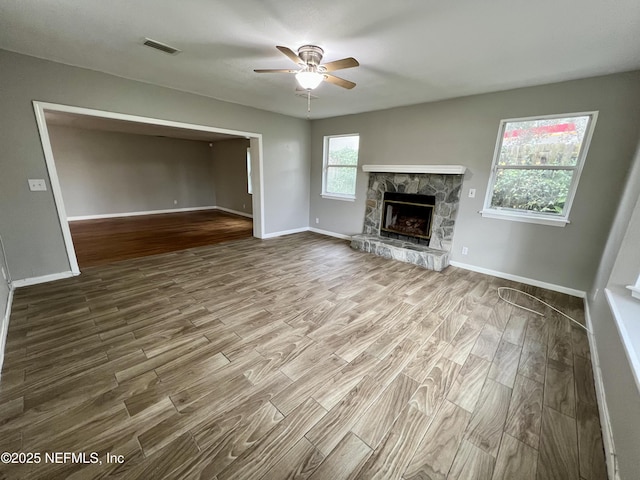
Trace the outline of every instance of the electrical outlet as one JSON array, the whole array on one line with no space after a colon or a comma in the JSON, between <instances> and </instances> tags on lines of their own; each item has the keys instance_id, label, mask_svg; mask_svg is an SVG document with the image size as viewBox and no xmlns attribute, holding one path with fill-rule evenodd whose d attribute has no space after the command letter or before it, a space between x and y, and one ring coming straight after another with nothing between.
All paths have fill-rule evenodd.
<instances>
[{"instance_id":1,"label":"electrical outlet","mask_svg":"<svg viewBox=\"0 0 640 480\"><path fill-rule=\"evenodd\" d=\"M468 247L464 246L466 247L462 247L462 255L468 255Z\"/></svg>"},{"instance_id":2,"label":"electrical outlet","mask_svg":"<svg viewBox=\"0 0 640 480\"><path fill-rule=\"evenodd\" d=\"M28 181L29 187L31 191L46 191L46 184L44 179L28 179Z\"/></svg>"},{"instance_id":3,"label":"electrical outlet","mask_svg":"<svg viewBox=\"0 0 640 480\"><path fill-rule=\"evenodd\" d=\"M319 218L316 217L315 222L317 224L319 224Z\"/></svg>"},{"instance_id":4,"label":"electrical outlet","mask_svg":"<svg viewBox=\"0 0 640 480\"><path fill-rule=\"evenodd\" d=\"M471 198L475 198L476 193L476 189L472 188L470 190L469 188L468 197Z\"/></svg>"},{"instance_id":5,"label":"electrical outlet","mask_svg":"<svg viewBox=\"0 0 640 480\"><path fill-rule=\"evenodd\" d=\"M246 204L243 204L242 206L243 210L246 209Z\"/></svg>"},{"instance_id":6,"label":"electrical outlet","mask_svg":"<svg viewBox=\"0 0 640 480\"><path fill-rule=\"evenodd\" d=\"M176 201L175 199L173 203L175 204L173 205L175 205L179 204L178 203L177 199Z\"/></svg>"}]
</instances>

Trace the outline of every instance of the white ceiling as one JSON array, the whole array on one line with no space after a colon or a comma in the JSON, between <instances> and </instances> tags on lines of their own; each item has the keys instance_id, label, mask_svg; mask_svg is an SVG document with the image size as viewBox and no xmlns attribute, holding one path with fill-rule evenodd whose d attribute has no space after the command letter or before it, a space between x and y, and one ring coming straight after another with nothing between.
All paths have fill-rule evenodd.
<instances>
[{"instance_id":1,"label":"white ceiling","mask_svg":"<svg viewBox=\"0 0 640 480\"><path fill-rule=\"evenodd\" d=\"M9 50L298 117L307 117L306 100L295 95L295 76L284 74L254 74L253 68L296 68L274 45L283 45L295 50L301 45L311 43L325 48L325 62L353 55L362 66L336 73L359 84L351 91L324 83L313 93L320 98L312 101L311 118L321 118L617 72L640 69L640 0L561 0L461 0L450 2L427 0L237 0L233 1L197 0L0 0L0 48ZM183 52L173 56L141 46L145 36L176 47Z\"/></svg>"}]
</instances>

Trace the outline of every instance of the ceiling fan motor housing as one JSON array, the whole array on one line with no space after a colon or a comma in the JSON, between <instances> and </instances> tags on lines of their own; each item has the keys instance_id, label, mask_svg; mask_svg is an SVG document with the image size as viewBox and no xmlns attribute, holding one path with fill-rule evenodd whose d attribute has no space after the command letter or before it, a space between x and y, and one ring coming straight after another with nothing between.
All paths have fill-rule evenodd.
<instances>
[{"instance_id":1,"label":"ceiling fan motor housing","mask_svg":"<svg viewBox=\"0 0 640 480\"><path fill-rule=\"evenodd\" d=\"M310 45L303 45L298 50L298 56L304 61L307 66L313 66L315 67L319 66L321 61L324 54L324 50L318 46Z\"/></svg>"}]
</instances>

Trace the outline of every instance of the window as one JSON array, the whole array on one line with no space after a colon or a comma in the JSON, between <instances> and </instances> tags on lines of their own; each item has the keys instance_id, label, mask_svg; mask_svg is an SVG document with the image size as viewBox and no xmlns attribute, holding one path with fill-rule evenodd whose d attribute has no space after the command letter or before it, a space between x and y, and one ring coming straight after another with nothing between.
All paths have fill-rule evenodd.
<instances>
[{"instance_id":1,"label":"window","mask_svg":"<svg viewBox=\"0 0 640 480\"><path fill-rule=\"evenodd\" d=\"M324 138L324 159L322 196L326 198L332 198L346 200L355 200L355 194L359 145L359 134L348 134L350 135L328 136Z\"/></svg>"},{"instance_id":2,"label":"window","mask_svg":"<svg viewBox=\"0 0 640 480\"><path fill-rule=\"evenodd\" d=\"M597 112L524 118L501 121L487 194L482 216L528 222L562 226L569 222L569 213L597 116Z\"/></svg>"}]
</instances>

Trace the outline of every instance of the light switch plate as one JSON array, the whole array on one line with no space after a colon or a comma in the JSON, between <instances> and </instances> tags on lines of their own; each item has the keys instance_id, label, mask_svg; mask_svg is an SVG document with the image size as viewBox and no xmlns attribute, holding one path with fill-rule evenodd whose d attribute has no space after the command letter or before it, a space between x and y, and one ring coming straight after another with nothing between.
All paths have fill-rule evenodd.
<instances>
[{"instance_id":1,"label":"light switch plate","mask_svg":"<svg viewBox=\"0 0 640 480\"><path fill-rule=\"evenodd\" d=\"M470 190L469 188L468 197L471 198L475 198L476 193L476 189L472 188Z\"/></svg>"},{"instance_id":2,"label":"light switch plate","mask_svg":"<svg viewBox=\"0 0 640 480\"><path fill-rule=\"evenodd\" d=\"M31 191L45 191L47 190L45 180L43 179L28 179L29 187Z\"/></svg>"}]
</instances>

